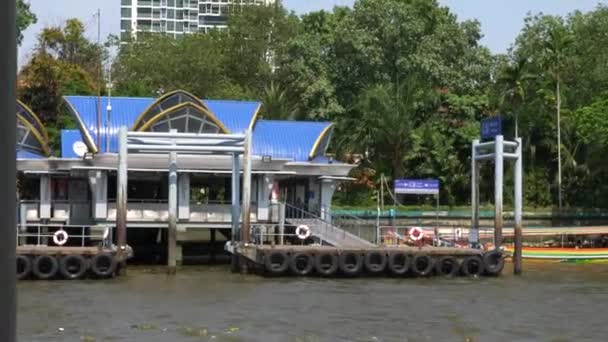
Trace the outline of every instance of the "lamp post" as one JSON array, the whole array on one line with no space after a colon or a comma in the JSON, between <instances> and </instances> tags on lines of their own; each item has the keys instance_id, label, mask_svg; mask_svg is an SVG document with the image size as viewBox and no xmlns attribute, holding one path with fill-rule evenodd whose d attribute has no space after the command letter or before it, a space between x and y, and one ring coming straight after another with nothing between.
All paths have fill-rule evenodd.
<instances>
[{"instance_id":1,"label":"lamp post","mask_svg":"<svg viewBox=\"0 0 608 342\"><path fill-rule=\"evenodd\" d=\"M111 97L113 85L112 80L112 69L111 64L108 68L108 82L106 86L108 90L106 112L107 110L106 123L106 153L110 153L111 143L110 145L111 114L112 110Z\"/></svg>"}]
</instances>

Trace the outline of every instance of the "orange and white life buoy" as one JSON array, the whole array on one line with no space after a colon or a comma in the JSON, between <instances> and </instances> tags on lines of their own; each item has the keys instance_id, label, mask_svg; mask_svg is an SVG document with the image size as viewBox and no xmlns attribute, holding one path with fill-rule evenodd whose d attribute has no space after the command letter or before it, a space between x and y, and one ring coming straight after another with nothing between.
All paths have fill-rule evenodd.
<instances>
[{"instance_id":1,"label":"orange and white life buoy","mask_svg":"<svg viewBox=\"0 0 608 342\"><path fill-rule=\"evenodd\" d=\"M409 231L409 235L410 239L414 241L418 241L420 240L424 237L424 233L422 229L418 227L412 227Z\"/></svg>"},{"instance_id":2,"label":"orange and white life buoy","mask_svg":"<svg viewBox=\"0 0 608 342\"><path fill-rule=\"evenodd\" d=\"M57 230L53 235L53 241L56 245L61 246L62 246L66 243L67 243L69 237L66 231L64 230Z\"/></svg>"},{"instance_id":3,"label":"orange and white life buoy","mask_svg":"<svg viewBox=\"0 0 608 342\"><path fill-rule=\"evenodd\" d=\"M310 237L311 233L310 228L306 225L299 225L296 229L296 234L299 239L304 240L305 240Z\"/></svg>"}]
</instances>

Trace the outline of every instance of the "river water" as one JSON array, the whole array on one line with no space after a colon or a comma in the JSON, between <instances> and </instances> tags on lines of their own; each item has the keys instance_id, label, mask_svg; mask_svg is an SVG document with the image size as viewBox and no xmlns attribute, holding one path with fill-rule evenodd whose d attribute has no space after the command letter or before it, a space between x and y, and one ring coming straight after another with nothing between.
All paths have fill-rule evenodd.
<instances>
[{"instance_id":1,"label":"river water","mask_svg":"<svg viewBox=\"0 0 608 342\"><path fill-rule=\"evenodd\" d=\"M143 341L147 342L198 341L481 341L608 341L608 265L536 264L525 264L525 276L513 277L509 268L501 278L464 279L382 279L374 278L352 279L328 279L268 278L230 273L227 266L187 267L180 269L177 276L166 276L162 268L129 268L127 276L107 281L24 281L18 285L19 303L19 341Z\"/></svg>"}]
</instances>

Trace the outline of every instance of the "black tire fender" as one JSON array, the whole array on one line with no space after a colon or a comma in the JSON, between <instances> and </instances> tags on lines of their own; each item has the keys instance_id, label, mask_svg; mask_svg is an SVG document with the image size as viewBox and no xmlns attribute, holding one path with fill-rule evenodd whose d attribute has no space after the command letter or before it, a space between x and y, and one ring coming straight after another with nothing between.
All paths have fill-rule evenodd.
<instances>
[{"instance_id":1,"label":"black tire fender","mask_svg":"<svg viewBox=\"0 0 608 342\"><path fill-rule=\"evenodd\" d=\"M326 276L333 276L337 272L339 265L338 258L337 254L333 253L324 253L322 252L315 255L315 270L319 275Z\"/></svg>"},{"instance_id":2,"label":"black tire fender","mask_svg":"<svg viewBox=\"0 0 608 342\"><path fill-rule=\"evenodd\" d=\"M33 273L38 279L45 280L51 279L57 275L59 267L58 261L56 257L51 255L40 255L34 259L32 270Z\"/></svg>"},{"instance_id":3,"label":"black tire fender","mask_svg":"<svg viewBox=\"0 0 608 342\"><path fill-rule=\"evenodd\" d=\"M424 254L415 255L412 261L412 265L411 266L412 270L416 275L421 276L428 276L432 274L434 266L434 261L432 257Z\"/></svg>"},{"instance_id":4,"label":"black tire fender","mask_svg":"<svg viewBox=\"0 0 608 342\"><path fill-rule=\"evenodd\" d=\"M477 277L483 275L484 271L484 262L480 256L469 256L464 259L461 266L461 271L463 275L470 277Z\"/></svg>"},{"instance_id":5,"label":"black tire fender","mask_svg":"<svg viewBox=\"0 0 608 342\"><path fill-rule=\"evenodd\" d=\"M488 275L495 276L500 275L504 268L504 259L503 255L500 251L495 250L487 252L483 255L483 262L485 271Z\"/></svg>"},{"instance_id":6,"label":"black tire fender","mask_svg":"<svg viewBox=\"0 0 608 342\"><path fill-rule=\"evenodd\" d=\"M361 254L354 252L347 251L340 254L339 257L339 268L344 275L351 276L355 276L361 273L363 269L363 258Z\"/></svg>"},{"instance_id":7,"label":"black tire fender","mask_svg":"<svg viewBox=\"0 0 608 342\"><path fill-rule=\"evenodd\" d=\"M453 277L457 276L460 271L460 265L459 260L452 256L443 256L437 260L435 268L437 273L438 274L445 277Z\"/></svg>"},{"instance_id":8,"label":"black tire fender","mask_svg":"<svg viewBox=\"0 0 608 342\"><path fill-rule=\"evenodd\" d=\"M82 278L88 270L89 266L89 261L84 257L80 255L66 255L60 259L59 267L59 271L64 278L71 280Z\"/></svg>"},{"instance_id":9,"label":"black tire fender","mask_svg":"<svg viewBox=\"0 0 608 342\"><path fill-rule=\"evenodd\" d=\"M305 276L309 275L313 272L314 268L314 258L312 254L304 252L293 253L289 262L289 268L292 273L299 276Z\"/></svg>"},{"instance_id":10,"label":"black tire fender","mask_svg":"<svg viewBox=\"0 0 608 342\"><path fill-rule=\"evenodd\" d=\"M393 252L388 255L388 269L390 273L396 276L402 276L407 274L411 267L413 257L403 252Z\"/></svg>"},{"instance_id":11,"label":"black tire fender","mask_svg":"<svg viewBox=\"0 0 608 342\"><path fill-rule=\"evenodd\" d=\"M26 279L26 278L30 276L32 272L32 259L29 257L25 255L17 255L16 258L16 269L17 271L16 276L18 280Z\"/></svg>"},{"instance_id":12,"label":"black tire fender","mask_svg":"<svg viewBox=\"0 0 608 342\"><path fill-rule=\"evenodd\" d=\"M264 261L265 268L269 273L278 275L285 272L289 266L289 257L286 252L277 250L268 252L265 256Z\"/></svg>"},{"instance_id":13,"label":"black tire fender","mask_svg":"<svg viewBox=\"0 0 608 342\"><path fill-rule=\"evenodd\" d=\"M91 260L90 264L90 268L94 275L101 278L105 278L112 277L116 271L117 263L116 259L112 255L108 253L102 253L94 256Z\"/></svg>"},{"instance_id":14,"label":"black tire fender","mask_svg":"<svg viewBox=\"0 0 608 342\"><path fill-rule=\"evenodd\" d=\"M387 256L385 252L381 251L372 251L365 254L365 267L367 271L373 274L376 274L384 272L387 266Z\"/></svg>"}]
</instances>

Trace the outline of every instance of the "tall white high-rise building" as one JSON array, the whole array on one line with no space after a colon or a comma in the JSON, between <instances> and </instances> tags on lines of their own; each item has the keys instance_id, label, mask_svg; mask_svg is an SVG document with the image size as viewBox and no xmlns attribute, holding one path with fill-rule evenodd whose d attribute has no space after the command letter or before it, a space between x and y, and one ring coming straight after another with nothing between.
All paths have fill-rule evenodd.
<instances>
[{"instance_id":1,"label":"tall white high-rise building","mask_svg":"<svg viewBox=\"0 0 608 342\"><path fill-rule=\"evenodd\" d=\"M234 6L265 5L275 4L275 0L121 0L121 39L126 40L129 36L136 37L138 32L162 32L177 38L184 34L202 31L206 32L216 28L225 28L227 24L227 16L230 9Z\"/></svg>"}]
</instances>

